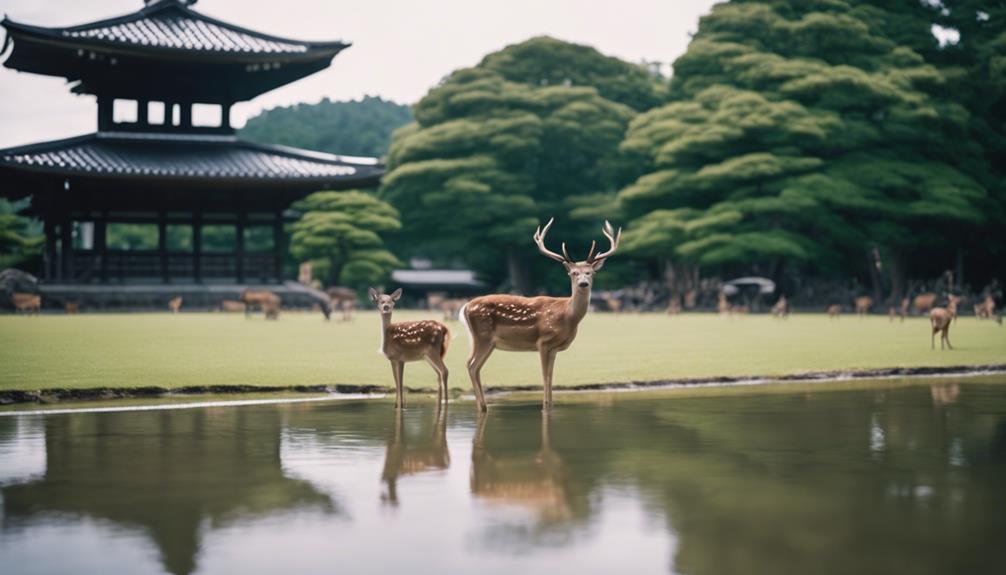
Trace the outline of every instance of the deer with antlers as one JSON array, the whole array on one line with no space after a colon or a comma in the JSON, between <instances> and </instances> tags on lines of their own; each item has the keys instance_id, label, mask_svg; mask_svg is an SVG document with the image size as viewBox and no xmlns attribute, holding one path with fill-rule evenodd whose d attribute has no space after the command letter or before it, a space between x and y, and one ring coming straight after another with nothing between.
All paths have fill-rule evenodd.
<instances>
[{"instance_id":1,"label":"deer with antlers","mask_svg":"<svg viewBox=\"0 0 1006 575\"><path fill-rule=\"evenodd\" d=\"M543 228L539 227L532 237L541 254L563 264L571 281L571 297L528 297L500 294L483 296L469 301L460 311L459 318L468 331L472 349L467 364L479 409L484 412L487 408L480 375L481 369L494 349L509 351L539 351L544 388L543 409L548 410L552 404L552 377L556 354L568 348L576 337L578 325L588 311L593 275L617 249L622 229L616 232L607 221L601 230L610 243L610 250L595 254L596 242L593 243L585 261L576 262L569 255L563 242L561 255L545 248L545 237L555 219L551 219Z\"/></svg>"}]
</instances>

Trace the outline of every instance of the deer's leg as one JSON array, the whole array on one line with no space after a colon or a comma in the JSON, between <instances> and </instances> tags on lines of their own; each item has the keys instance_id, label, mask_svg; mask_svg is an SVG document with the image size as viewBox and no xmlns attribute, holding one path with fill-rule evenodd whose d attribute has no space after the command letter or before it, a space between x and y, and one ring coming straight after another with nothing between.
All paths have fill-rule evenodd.
<instances>
[{"instance_id":1,"label":"deer's leg","mask_svg":"<svg viewBox=\"0 0 1006 575\"><path fill-rule=\"evenodd\" d=\"M931 340L931 349L935 350L935 336L938 331L938 329L939 328L933 327L932 331ZM942 344L942 338L941 340L941 346Z\"/></svg>"},{"instance_id":2,"label":"deer's leg","mask_svg":"<svg viewBox=\"0 0 1006 575\"><path fill-rule=\"evenodd\" d=\"M428 360L431 366L437 374L438 378L438 403L442 400L446 402L448 389L448 369L440 355L440 346L437 346L437 349L431 350L428 354Z\"/></svg>"},{"instance_id":3,"label":"deer's leg","mask_svg":"<svg viewBox=\"0 0 1006 575\"><path fill-rule=\"evenodd\" d=\"M473 347L472 353L467 363L468 370L475 394L479 409L483 412L487 411L487 404L485 399L480 376L480 371L486 361L495 347L491 344L480 344L477 341Z\"/></svg>"},{"instance_id":4,"label":"deer's leg","mask_svg":"<svg viewBox=\"0 0 1006 575\"><path fill-rule=\"evenodd\" d=\"M552 349L541 349L540 354L543 382L543 410L549 410L552 405L552 378L554 363L556 355L556 351Z\"/></svg>"},{"instance_id":5,"label":"deer's leg","mask_svg":"<svg viewBox=\"0 0 1006 575\"><path fill-rule=\"evenodd\" d=\"M947 347L952 350L953 348L949 340L949 323L943 331L942 337L946 342Z\"/></svg>"},{"instance_id":6,"label":"deer's leg","mask_svg":"<svg viewBox=\"0 0 1006 575\"><path fill-rule=\"evenodd\" d=\"M404 362L398 361L391 361L396 388L396 396L395 409L401 409L404 405L404 391L403 386Z\"/></svg>"}]
</instances>

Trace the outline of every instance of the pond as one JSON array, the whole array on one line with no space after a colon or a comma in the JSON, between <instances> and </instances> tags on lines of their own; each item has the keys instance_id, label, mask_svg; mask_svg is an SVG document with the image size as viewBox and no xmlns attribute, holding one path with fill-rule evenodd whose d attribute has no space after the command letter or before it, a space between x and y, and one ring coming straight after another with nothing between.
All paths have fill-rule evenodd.
<instances>
[{"instance_id":1,"label":"pond","mask_svg":"<svg viewBox=\"0 0 1006 575\"><path fill-rule=\"evenodd\" d=\"M544 417L536 396L497 398L486 417L478 417L471 401L457 401L439 411L433 402L415 402L397 415L388 400L356 400L102 413L0 416L0 571L7 573L473 573L663 573L704 574L1001 573L1006 556L1006 377L977 380L890 381L710 389L697 391L559 395L556 410Z\"/></svg>"}]
</instances>

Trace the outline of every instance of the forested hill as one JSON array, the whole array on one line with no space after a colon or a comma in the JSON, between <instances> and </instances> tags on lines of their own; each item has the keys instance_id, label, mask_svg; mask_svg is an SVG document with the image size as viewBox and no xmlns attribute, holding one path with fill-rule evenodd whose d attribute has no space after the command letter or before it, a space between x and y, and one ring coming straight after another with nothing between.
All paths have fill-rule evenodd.
<instances>
[{"instance_id":1,"label":"forested hill","mask_svg":"<svg viewBox=\"0 0 1006 575\"><path fill-rule=\"evenodd\" d=\"M377 97L367 96L360 100L334 102L326 98L316 104L301 104L270 109L248 120L247 124L239 132L242 137L255 142L285 145L320 151L349 155L383 157L387 152L393 130L413 120L410 107Z\"/></svg>"}]
</instances>

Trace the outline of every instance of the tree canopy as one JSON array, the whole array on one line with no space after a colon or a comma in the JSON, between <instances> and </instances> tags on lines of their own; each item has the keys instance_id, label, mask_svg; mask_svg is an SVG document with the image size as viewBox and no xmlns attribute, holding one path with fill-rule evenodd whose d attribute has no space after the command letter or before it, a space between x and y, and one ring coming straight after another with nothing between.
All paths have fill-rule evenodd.
<instances>
[{"instance_id":1,"label":"tree canopy","mask_svg":"<svg viewBox=\"0 0 1006 575\"><path fill-rule=\"evenodd\" d=\"M240 131L242 137L252 141L268 144L278 144L346 155L381 157L386 155L393 130L411 121L410 107L376 97L367 96L359 100L334 102L326 98L316 104L297 104L292 106L272 108L250 119Z\"/></svg>"},{"instance_id":2,"label":"tree canopy","mask_svg":"<svg viewBox=\"0 0 1006 575\"><path fill-rule=\"evenodd\" d=\"M370 194L356 190L340 192L328 191L316 192L294 204L294 209L302 212L301 218L292 227L290 252L301 261L311 260L316 262L318 271L326 275L330 285L346 285L355 287L382 282L393 268L402 264L384 245L382 234L401 228L398 211Z\"/></svg>"},{"instance_id":3,"label":"tree canopy","mask_svg":"<svg viewBox=\"0 0 1006 575\"><path fill-rule=\"evenodd\" d=\"M503 261L511 287L522 292L531 291L529 242L530 232L541 221L557 215L556 233L566 239L584 239L587 230L574 226L567 216L584 198L615 191L620 173L618 146L635 111L627 102L639 106L651 105L659 93L656 81L640 68L603 55L592 49L547 38L536 38L487 56L479 66L458 70L429 92L414 108L416 122L396 131L388 158L388 170L380 193L404 214L409 247L448 261L459 261L480 269L496 281Z\"/></svg>"},{"instance_id":4,"label":"tree canopy","mask_svg":"<svg viewBox=\"0 0 1006 575\"><path fill-rule=\"evenodd\" d=\"M620 207L634 220L626 234L625 249L647 257L662 253L668 264L711 266L747 264L766 274L778 275L785 262L822 271L867 268L867 252L881 251L891 270L904 269L897 262L905 251L939 241L960 227L984 224L989 203L987 190L967 167L968 157L981 151L968 137L969 110L949 97L948 76L902 41L927 22L917 11L907 20L879 5L840 0L720 3L703 19L688 51L675 62L670 91L672 102L636 117L622 146L623 153L641 170L638 178L619 192ZM902 286L894 277L894 290Z\"/></svg>"}]
</instances>

